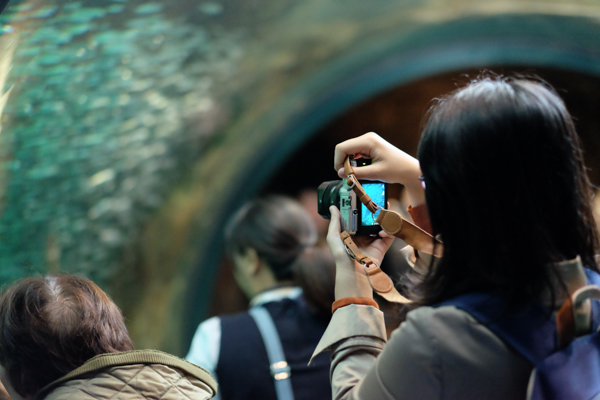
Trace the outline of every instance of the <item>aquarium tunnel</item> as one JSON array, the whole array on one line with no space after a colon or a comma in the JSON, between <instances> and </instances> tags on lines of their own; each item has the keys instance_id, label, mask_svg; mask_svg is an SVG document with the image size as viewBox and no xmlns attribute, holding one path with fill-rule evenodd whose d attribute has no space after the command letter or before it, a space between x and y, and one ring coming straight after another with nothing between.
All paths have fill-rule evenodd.
<instances>
[{"instance_id":1,"label":"aquarium tunnel","mask_svg":"<svg viewBox=\"0 0 600 400\"><path fill-rule=\"evenodd\" d=\"M184 356L197 323L214 314L242 310L248 304L235 284L223 248L223 226L229 215L247 200L270 192L294 196L336 176L332 168L335 143L373 130L412 155L416 154L422 121L432 100L484 73L500 75L536 75L555 86L575 116L592 182L600 184L600 4L582 0L493 0L399 1L269 0L153 1L131 0L10 0L0 15L0 283L5 285L28 275L65 272L86 275L107 291L123 311L136 348L156 348Z\"/></svg>"}]
</instances>

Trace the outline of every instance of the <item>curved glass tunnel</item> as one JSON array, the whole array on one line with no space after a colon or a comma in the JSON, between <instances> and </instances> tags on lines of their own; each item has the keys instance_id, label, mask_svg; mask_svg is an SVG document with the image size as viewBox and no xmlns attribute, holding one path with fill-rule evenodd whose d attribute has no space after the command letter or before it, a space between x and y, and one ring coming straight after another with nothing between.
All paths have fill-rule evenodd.
<instances>
[{"instance_id":1,"label":"curved glass tunnel","mask_svg":"<svg viewBox=\"0 0 600 400\"><path fill-rule=\"evenodd\" d=\"M2 128L0 135L0 283L6 284L29 274L67 272L87 275L110 293L125 314L137 348L156 348L183 355L196 324L211 313L242 307L224 274L216 280L221 258L223 220L245 200L264 192L294 192L290 178L304 179L307 187L335 177L330 165L333 145L340 140L374 129L413 154L417 146L420 120L430 100L486 66L498 72L536 72L560 88L578 121L592 178L598 183L597 89L600 72L600 6L585 0L479 1L471 0L415 1L245 0L197 1L91 0L11 0L0 16L0 104ZM296 176L299 164L306 173Z\"/></svg>"}]
</instances>

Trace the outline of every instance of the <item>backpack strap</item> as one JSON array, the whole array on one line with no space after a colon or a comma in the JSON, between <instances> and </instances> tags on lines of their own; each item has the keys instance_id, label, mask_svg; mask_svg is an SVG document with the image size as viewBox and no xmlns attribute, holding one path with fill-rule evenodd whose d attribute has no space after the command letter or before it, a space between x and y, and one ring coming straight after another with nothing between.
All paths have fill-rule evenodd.
<instances>
[{"instance_id":1,"label":"backpack strap","mask_svg":"<svg viewBox=\"0 0 600 400\"><path fill-rule=\"evenodd\" d=\"M274 381L277 397L278 400L294 400L294 396L291 384L291 370L286 360L280 338L272 318L268 311L263 306L250 307L249 314L254 320L259 330L266 349L270 365L270 371Z\"/></svg>"},{"instance_id":2,"label":"backpack strap","mask_svg":"<svg viewBox=\"0 0 600 400\"><path fill-rule=\"evenodd\" d=\"M597 300L600 283L600 275L586 268L585 272L588 285L581 288L574 292L571 297L566 300L556 315L557 326L558 330L559 348L564 348L575 338L591 331L596 331L600 322L600 308ZM577 303L582 303L587 299L593 299L590 303L592 309L583 307L583 304L573 304L573 300Z\"/></svg>"},{"instance_id":3,"label":"backpack strap","mask_svg":"<svg viewBox=\"0 0 600 400\"><path fill-rule=\"evenodd\" d=\"M593 331L597 331L600 327L600 302L596 300L592 300L592 327ZM588 285L595 285L600 287L600 274L587 268L584 268Z\"/></svg>"},{"instance_id":4,"label":"backpack strap","mask_svg":"<svg viewBox=\"0 0 600 400\"><path fill-rule=\"evenodd\" d=\"M597 286L600 282L600 275L593 271L585 269L588 285L577 290L565 303L557 315L557 322L565 310L569 310L572 327L567 333L571 336L562 338L561 349L537 364L530 380L528 399L535 400L588 400L600 398L600 381L597 376L600 371L600 334L596 331L600 320L599 304L597 300L591 300L592 333L577 337L581 332L577 332L576 326L575 315L578 303L586 298L596 297L598 292ZM589 319L585 324L583 331L589 329ZM566 336L563 331L560 336Z\"/></svg>"}]
</instances>

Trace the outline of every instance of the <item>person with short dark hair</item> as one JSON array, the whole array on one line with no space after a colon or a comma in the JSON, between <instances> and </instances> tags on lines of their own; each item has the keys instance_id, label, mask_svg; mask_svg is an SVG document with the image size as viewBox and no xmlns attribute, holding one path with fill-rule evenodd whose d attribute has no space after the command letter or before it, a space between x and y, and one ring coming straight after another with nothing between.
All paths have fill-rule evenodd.
<instances>
[{"instance_id":1,"label":"person with short dark hair","mask_svg":"<svg viewBox=\"0 0 600 400\"><path fill-rule=\"evenodd\" d=\"M98 286L88 279L71 275L50 275L25 278L17 282L6 290L0 298L0 378L13 400L34 399L55 400L69 398L102 399L117 397L123 399L157 398L166 399L181 399L181 393L185 393L189 398L208 399L216 393L216 384L207 372L184 360L155 350L135 351L120 311L114 303Z\"/></svg>"},{"instance_id":2,"label":"person with short dark hair","mask_svg":"<svg viewBox=\"0 0 600 400\"><path fill-rule=\"evenodd\" d=\"M312 257L318 257L318 251L311 249L316 240L316 230L309 216L297 201L281 196L268 196L245 204L233 217L226 227L225 237L227 249L234 263L234 276L239 286L250 299L250 310L232 315L222 315L208 319L198 327L186 359L209 370L219 380L221 400L259 399L264 400L277 399L277 385L284 381L291 384L291 392L296 400L330 399L331 391L329 380L329 358L324 354L307 366L310 357L331 316L316 311L323 302L318 297L327 296L327 289L313 291L303 295L300 287L296 286L294 268L302 282L322 279L315 272L304 268ZM276 338L262 336L254 312L259 309L267 311L267 315L274 325ZM277 341L281 343L285 359L275 363L270 360L265 346ZM274 364L284 364L283 368L271 368ZM314 300L305 300L306 294Z\"/></svg>"},{"instance_id":3,"label":"person with short dark hair","mask_svg":"<svg viewBox=\"0 0 600 400\"><path fill-rule=\"evenodd\" d=\"M498 337L490 328L450 302L459 296L476 293L499 300L504 310L497 318L510 318L532 308L546 310L548 319L573 292L587 284L586 276L597 276L598 233L592 216L591 201L592 187L586 176L581 147L571 118L559 96L546 84L530 80L506 78L485 78L473 82L440 100L432 109L418 149L419 162L372 132L336 146L335 168L340 170L347 155L359 152L373 158L372 165L354 169L357 179L375 179L404 184L411 198L413 219L421 225L430 221L432 231L443 243L443 257L428 263L420 251L417 262L425 273L413 296L421 307L411 312L386 343L382 314L372 305L372 289L361 267L349 258L340 239L339 211L333 206L328 242L336 260L336 298L349 300L335 312L316 353L329 348L332 352L332 382L335 399L506 399L525 398L533 365L518 352ZM382 233L379 238L366 241L355 238L363 253L380 262L394 238Z\"/></svg>"}]
</instances>

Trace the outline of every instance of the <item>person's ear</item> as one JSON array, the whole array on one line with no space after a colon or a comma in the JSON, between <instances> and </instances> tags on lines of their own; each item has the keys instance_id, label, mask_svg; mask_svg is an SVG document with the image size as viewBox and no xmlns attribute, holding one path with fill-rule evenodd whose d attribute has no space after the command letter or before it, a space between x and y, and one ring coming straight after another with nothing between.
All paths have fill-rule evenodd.
<instances>
[{"instance_id":1,"label":"person's ear","mask_svg":"<svg viewBox=\"0 0 600 400\"><path fill-rule=\"evenodd\" d=\"M241 269L245 275L253 276L257 274L260 270L262 262L255 249L251 248L246 248L241 252L236 255L236 259L237 268Z\"/></svg>"},{"instance_id":2,"label":"person's ear","mask_svg":"<svg viewBox=\"0 0 600 400\"><path fill-rule=\"evenodd\" d=\"M263 263L256 250L252 248L248 248L246 253L247 261L248 268L251 275L257 275L260 271L263 266Z\"/></svg>"}]
</instances>

